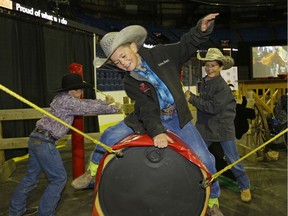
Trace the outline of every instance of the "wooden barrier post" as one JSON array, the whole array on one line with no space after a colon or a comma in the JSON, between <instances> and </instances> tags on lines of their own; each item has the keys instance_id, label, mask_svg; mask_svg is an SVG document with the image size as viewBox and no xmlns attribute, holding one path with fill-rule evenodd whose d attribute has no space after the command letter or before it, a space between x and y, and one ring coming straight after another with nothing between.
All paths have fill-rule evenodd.
<instances>
[{"instance_id":1,"label":"wooden barrier post","mask_svg":"<svg viewBox=\"0 0 288 216\"><path fill-rule=\"evenodd\" d=\"M16 168L16 166L13 160L10 160L12 159L6 161L5 159L5 155L4 150L1 150L0 148L0 183L4 183L15 170ZM3 140L2 127L1 118L0 120L0 138L1 142Z\"/></svg>"},{"instance_id":2,"label":"wooden barrier post","mask_svg":"<svg viewBox=\"0 0 288 216\"><path fill-rule=\"evenodd\" d=\"M28 137L7 138L3 138L2 123L4 121L33 119L37 119L41 118L42 114L38 112L33 110L34 109L12 109L10 110L0 110L0 183L2 183L6 181L16 169L16 165L13 159L6 160L5 157L4 150L7 149L28 148L28 143L27 145ZM33 113L37 112L36 114Z\"/></svg>"}]
</instances>

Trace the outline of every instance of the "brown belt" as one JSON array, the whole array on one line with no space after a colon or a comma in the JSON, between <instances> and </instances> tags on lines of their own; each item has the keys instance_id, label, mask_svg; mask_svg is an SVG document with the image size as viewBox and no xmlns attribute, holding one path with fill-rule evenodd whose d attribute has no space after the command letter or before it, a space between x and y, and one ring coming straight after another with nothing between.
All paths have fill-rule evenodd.
<instances>
[{"instance_id":1,"label":"brown belt","mask_svg":"<svg viewBox=\"0 0 288 216\"><path fill-rule=\"evenodd\" d=\"M52 136L48 131L37 128L35 128L35 131L38 133L40 133L49 138L54 140L58 140Z\"/></svg>"},{"instance_id":2,"label":"brown belt","mask_svg":"<svg viewBox=\"0 0 288 216\"><path fill-rule=\"evenodd\" d=\"M176 111L176 109L174 105L172 105L167 108L161 110L161 114L164 115L173 115Z\"/></svg>"}]
</instances>

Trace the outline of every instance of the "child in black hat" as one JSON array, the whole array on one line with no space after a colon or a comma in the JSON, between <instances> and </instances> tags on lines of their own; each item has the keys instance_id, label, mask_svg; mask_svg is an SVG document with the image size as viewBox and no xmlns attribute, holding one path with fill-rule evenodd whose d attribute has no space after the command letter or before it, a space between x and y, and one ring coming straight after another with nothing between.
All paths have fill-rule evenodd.
<instances>
[{"instance_id":1,"label":"child in black hat","mask_svg":"<svg viewBox=\"0 0 288 216\"><path fill-rule=\"evenodd\" d=\"M32 132L29 137L28 145L29 149L29 160L27 168L27 172L16 188L10 201L9 212L9 216L19 216L31 211L28 213L37 212L38 210L38 215L55 215L56 208L67 180L67 174L62 161L60 154L55 145L56 141L68 133L69 129L66 126L47 116L43 116L36 124L36 128ZM106 100L80 99L84 88L92 88L92 85L85 82L79 74L72 73L63 76L62 81L62 87L55 90L52 92L58 92L51 103L49 112L67 123L72 124L74 120L74 116L88 114L95 114L114 113L119 111L120 109L118 105L108 105L114 102L113 98L107 96ZM29 192L32 190L37 183L41 170L45 173L50 183L40 199L39 208L29 209L26 208L26 204Z\"/></svg>"}]
</instances>

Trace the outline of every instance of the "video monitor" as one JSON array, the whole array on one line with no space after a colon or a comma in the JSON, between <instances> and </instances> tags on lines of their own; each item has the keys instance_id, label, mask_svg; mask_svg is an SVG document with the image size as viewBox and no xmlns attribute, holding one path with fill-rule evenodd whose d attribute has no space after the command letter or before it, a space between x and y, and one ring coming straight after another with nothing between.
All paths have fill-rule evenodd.
<instances>
[{"instance_id":1,"label":"video monitor","mask_svg":"<svg viewBox=\"0 0 288 216\"><path fill-rule=\"evenodd\" d=\"M252 61L251 59L252 67L251 66L252 73L252 78L265 78L276 77L279 75L277 74L287 73L287 45L269 45L265 46L253 46L251 47L251 51Z\"/></svg>"}]
</instances>

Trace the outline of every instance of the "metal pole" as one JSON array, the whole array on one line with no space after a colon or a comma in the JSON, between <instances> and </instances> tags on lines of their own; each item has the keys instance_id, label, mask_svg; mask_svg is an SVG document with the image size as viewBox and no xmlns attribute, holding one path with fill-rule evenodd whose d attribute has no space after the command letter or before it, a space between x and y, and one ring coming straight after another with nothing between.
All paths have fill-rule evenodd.
<instances>
[{"instance_id":1,"label":"metal pole","mask_svg":"<svg viewBox=\"0 0 288 216\"><path fill-rule=\"evenodd\" d=\"M97 99L97 68L95 63L96 61L96 50L97 52L96 48L97 40L96 42L97 37L94 33L93 36L93 51L94 57L93 61L94 73L94 85L95 95Z\"/></svg>"}]
</instances>

